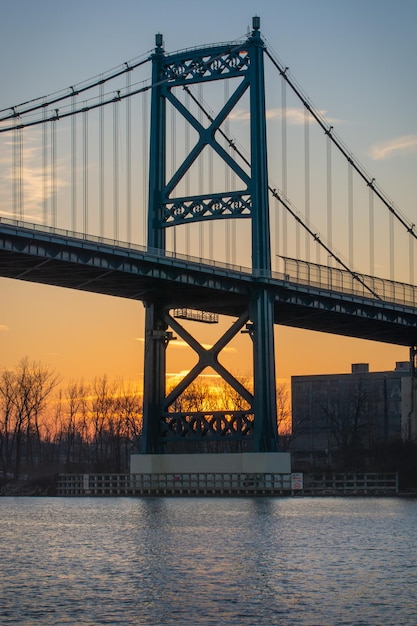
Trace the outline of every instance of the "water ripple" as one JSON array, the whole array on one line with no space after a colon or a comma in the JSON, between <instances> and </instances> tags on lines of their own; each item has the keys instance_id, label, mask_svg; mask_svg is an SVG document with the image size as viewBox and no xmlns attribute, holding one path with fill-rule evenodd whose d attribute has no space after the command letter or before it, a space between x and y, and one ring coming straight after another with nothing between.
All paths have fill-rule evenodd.
<instances>
[{"instance_id":1,"label":"water ripple","mask_svg":"<svg viewBox=\"0 0 417 626\"><path fill-rule=\"evenodd\" d=\"M416 500L358 498L243 499L166 498L142 499L118 498L1 498L0 503L0 623L30 625L152 625L191 624L256 626L269 625L333 626L352 625L416 626L417 622Z\"/></svg>"}]
</instances>

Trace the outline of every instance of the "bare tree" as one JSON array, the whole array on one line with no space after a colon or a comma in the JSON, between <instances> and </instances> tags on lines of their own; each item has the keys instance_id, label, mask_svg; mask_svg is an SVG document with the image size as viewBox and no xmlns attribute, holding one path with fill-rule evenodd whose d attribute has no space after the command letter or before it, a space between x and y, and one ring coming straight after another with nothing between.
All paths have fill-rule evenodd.
<instances>
[{"instance_id":1,"label":"bare tree","mask_svg":"<svg viewBox=\"0 0 417 626\"><path fill-rule=\"evenodd\" d=\"M95 378L92 384L89 411L91 422L93 429L93 446L94 460L97 470L100 471L107 468L108 451L109 441L109 425L111 428L111 421L113 417L117 387L117 383L109 381L108 377L105 375L100 378Z\"/></svg>"},{"instance_id":2,"label":"bare tree","mask_svg":"<svg viewBox=\"0 0 417 626\"><path fill-rule=\"evenodd\" d=\"M140 437L142 432L142 397L133 391L123 389L119 399L119 410L125 421L127 426L130 438L133 439Z\"/></svg>"},{"instance_id":3,"label":"bare tree","mask_svg":"<svg viewBox=\"0 0 417 626\"><path fill-rule=\"evenodd\" d=\"M14 477L18 478L24 454L27 465L33 464L35 454L40 454L40 443L41 439L39 419L47 404L47 400L59 381L58 377L54 371L36 362L31 363L26 356L19 363L14 370L5 370L0 377L0 398L3 410L2 429L2 439L4 443L4 459L10 460L10 451L13 450L14 470Z\"/></svg>"},{"instance_id":4,"label":"bare tree","mask_svg":"<svg viewBox=\"0 0 417 626\"><path fill-rule=\"evenodd\" d=\"M14 397L15 393L14 388L14 372L7 370L1 374L0 381L0 396L2 412L0 419L0 456L2 467L2 472L4 476L11 467L15 441L14 434L15 428L14 419L15 421L14 410Z\"/></svg>"},{"instance_id":5,"label":"bare tree","mask_svg":"<svg viewBox=\"0 0 417 626\"><path fill-rule=\"evenodd\" d=\"M248 411L250 408L248 401L233 387L229 383L222 379L219 385L219 409L226 410ZM238 376L237 379L239 383L249 391L251 391L251 381L249 377Z\"/></svg>"},{"instance_id":6,"label":"bare tree","mask_svg":"<svg viewBox=\"0 0 417 626\"><path fill-rule=\"evenodd\" d=\"M276 392L277 404L277 421L279 440L281 450L286 451L288 450L292 442L296 438L297 433L292 424L292 416L290 392L289 384L285 382L281 382L277 384Z\"/></svg>"}]
</instances>

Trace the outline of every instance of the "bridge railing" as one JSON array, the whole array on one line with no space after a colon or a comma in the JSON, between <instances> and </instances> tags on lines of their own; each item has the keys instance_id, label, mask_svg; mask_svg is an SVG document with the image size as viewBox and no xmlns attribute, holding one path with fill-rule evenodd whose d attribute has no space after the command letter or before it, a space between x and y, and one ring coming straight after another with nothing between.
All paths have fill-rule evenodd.
<instances>
[{"instance_id":1,"label":"bridge railing","mask_svg":"<svg viewBox=\"0 0 417 626\"><path fill-rule=\"evenodd\" d=\"M357 273L351 273L344 270L286 257L281 257L284 262L284 273L287 281L312 287L360 296L412 307L417 306L417 288L412 285Z\"/></svg>"},{"instance_id":2,"label":"bridge railing","mask_svg":"<svg viewBox=\"0 0 417 626\"><path fill-rule=\"evenodd\" d=\"M284 272L268 271L258 271L256 276L262 278L271 278L288 283L363 297L409 307L417 307L417 287L413 285L344 270L288 257L280 257L284 265ZM0 217L0 223L11 227L66 237L77 240L105 245L130 250L159 258L169 258L176 262L181 261L195 264L210 270L221 269L235 273L254 276L251 268L170 251L166 251L147 247L143 245L120 241L90 234L81 233L40 224L36 224L10 218Z\"/></svg>"},{"instance_id":3,"label":"bridge railing","mask_svg":"<svg viewBox=\"0 0 417 626\"><path fill-rule=\"evenodd\" d=\"M167 258L188 263L192 263L209 268L218 268L232 271L236 273L240 273L252 275L252 269L247 267L220 261L214 261L204 258L176 252L149 247L144 245L127 242L88 233L82 233L75 231L50 226L42 224L29 222L0 216L0 223L18 229L23 229L51 235L56 235L80 241L93 243L130 250L159 258ZM276 277L283 280L284 276L282 273L276 273ZM272 273L268 272L266 276L270 277Z\"/></svg>"}]
</instances>

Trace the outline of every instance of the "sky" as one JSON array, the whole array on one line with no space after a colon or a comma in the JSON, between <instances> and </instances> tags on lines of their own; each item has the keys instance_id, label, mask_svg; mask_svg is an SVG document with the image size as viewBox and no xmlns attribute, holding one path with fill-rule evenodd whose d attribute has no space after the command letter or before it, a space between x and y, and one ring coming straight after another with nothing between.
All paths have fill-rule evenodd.
<instances>
[{"instance_id":1,"label":"sky","mask_svg":"<svg viewBox=\"0 0 417 626\"><path fill-rule=\"evenodd\" d=\"M290 69L293 75L314 104L330 118L341 121L338 133L356 156L411 221L417 221L417 116L415 106L417 91L415 60L417 56L417 2L412 0L301 0L290 2L263 0L213 1L209 3L198 0L117 0L73 0L67 3L60 0L22 0L18 3L0 0L1 15L0 30L1 80L0 109L68 87L138 57L154 47L154 34L163 33L167 52L208 43L232 40L245 35L255 14L260 16L262 33L268 45ZM94 378L101 375L132 381L141 380L143 368L144 309L142 303L10 280L0 279L0 369L14 367L23 356L56 369L65 381ZM281 327L276 329L277 377L288 380L292 375L350 372L351 363L366 362L372 371L393 370L396 361L408 360L408 348L344 338ZM246 375L250 368L247 336L237 338L224 354L223 363L237 374ZM168 369L171 374L186 371L196 360L179 340L169 351ZM203 343L211 344L221 329L201 325L195 331Z\"/></svg>"}]
</instances>

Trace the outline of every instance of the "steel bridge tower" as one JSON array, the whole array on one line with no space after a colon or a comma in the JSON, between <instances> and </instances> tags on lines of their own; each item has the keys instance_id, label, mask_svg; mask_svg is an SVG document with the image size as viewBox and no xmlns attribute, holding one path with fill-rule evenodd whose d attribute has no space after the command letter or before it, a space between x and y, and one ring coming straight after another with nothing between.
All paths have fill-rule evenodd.
<instances>
[{"instance_id":1,"label":"steel bridge tower","mask_svg":"<svg viewBox=\"0 0 417 626\"><path fill-rule=\"evenodd\" d=\"M211 46L172 54L165 54L162 35L156 35L156 46L152 59L152 84L148 230L148 247L166 251L166 228L192 221L245 217L251 220L252 273L256 279L239 316L228 330L210 350L205 349L182 327L169 311L181 305L181 295L177 294L174 302L171 294L161 289L149 294L146 302L143 417L142 453L147 454L184 451L184 441L192 452L217 451L276 452L278 448L274 340L274 299L262 277L269 275L271 268L264 76L264 46L260 32L260 19L254 16L252 32L243 43ZM172 191L206 146L210 146L243 182L243 190L172 199ZM207 367L211 367L244 398L249 408L244 411L179 412L174 410L175 402L186 388ZM220 111L205 128L177 98L173 90L211 81L223 81L239 78L238 85ZM250 96L250 168L246 172L216 140L215 135L230 112L246 92ZM167 181L166 162L167 129L166 116L167 101L176 108L198 134L197 142L171 178ZM251 335L253 355L253 394L218 362L218 354L235 335L243 330ZM177 387L166 395L166 348L174 333L181 336L198 354L198 363ZM195 303L193 309L205 308ZM222 448L222 442L227 442L227 447Z\"/></svg>"}]
</instances>

